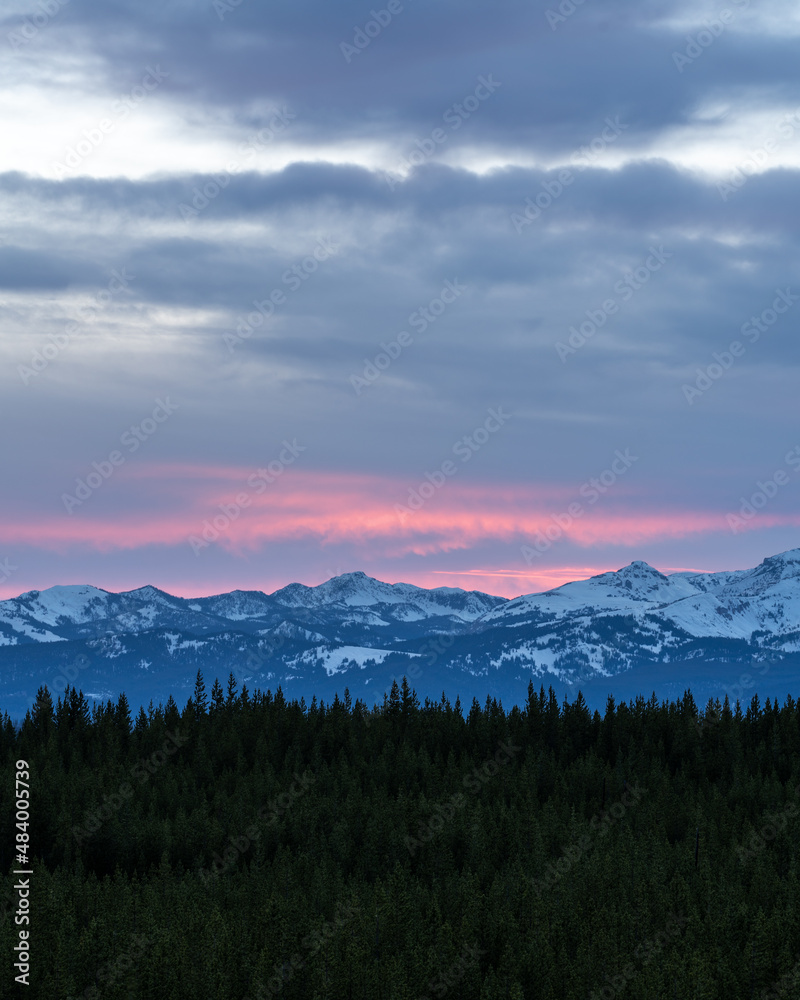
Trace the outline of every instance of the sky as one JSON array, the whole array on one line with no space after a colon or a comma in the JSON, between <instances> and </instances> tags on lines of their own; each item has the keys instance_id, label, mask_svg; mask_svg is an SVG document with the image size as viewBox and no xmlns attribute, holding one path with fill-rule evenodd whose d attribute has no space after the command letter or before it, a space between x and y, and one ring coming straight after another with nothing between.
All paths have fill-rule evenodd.
<instances>
[{"instance_id":1,"label":"sky","mask_svg":"<svg viewBox=\"0 0 800 1000\"><path fill-rule=\"evenodd\" d=\"M663 571L743 569L800 543L800 427L798 420L800 121L800 10L787 0L731 3L501 0L339 0L158 0L9 0L0 16L0 370L3 416L0 510L0 598L76 582L118 591L150 584L186 596L309 584L358 569L385 581L475 589L512 598L643 560Z\"/></svg>"}]
</instances>

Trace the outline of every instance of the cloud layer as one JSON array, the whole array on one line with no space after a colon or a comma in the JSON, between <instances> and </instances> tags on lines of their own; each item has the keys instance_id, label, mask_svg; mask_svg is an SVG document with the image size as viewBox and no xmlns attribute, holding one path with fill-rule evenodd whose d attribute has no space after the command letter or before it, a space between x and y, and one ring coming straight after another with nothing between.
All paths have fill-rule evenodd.
<instances>
[{"instance_id":1,"label":"cloud layer","mask_svg":"<svg viewBox=\"0 0 800 1000\"><path fill-rule=\"evenodd\" d=\"M147 582L186 594L321 580L357 568L387 580L482 587L509 596L643 558L662 568L735 569L797 544L796 332L800 311L797 200L800 189L800 91L795 53L800 21L791 5L733 0L726 6L588 1L583 5L404 1L371 10L355 2L257 5L254 0L132 4L53 1L7 8L0 27L7 53L0 74L0 113L9 141L0 153L0 351L6 424L0 557L16 568L0 584L4 596L67 581L124 588ZM253 499L229 527L196 553L187 540L243 491ZM273 481L258 495L247 482L272 463ZM64 503L91 476L100 483L78 504Z\"/></svg>"}]
</instances>

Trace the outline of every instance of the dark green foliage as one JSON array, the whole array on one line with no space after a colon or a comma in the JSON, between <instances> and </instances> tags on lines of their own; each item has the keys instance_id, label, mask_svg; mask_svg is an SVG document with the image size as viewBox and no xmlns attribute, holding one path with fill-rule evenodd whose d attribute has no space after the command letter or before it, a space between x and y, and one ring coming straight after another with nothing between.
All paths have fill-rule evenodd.
<instances>
[{"instance_id":1,"label":"dark green foliage","mask_svg":"<svg viewBox=\"0 0 800 1000\"><path fill-rule=\"evenodd\" d=\"M462 711L460 701L420 702L404 678L375 710L346 693L329 704L287 702L281 690L264 693L214 681L209 702L199 671L193 696L181 712L172 699L132 718L125 695L90 709L82 692L68 689L56 700L43 688L17 733L6 715L0 725L0 869L5 874L0 901L0 999L20 995L13 981L12 949L18 938L12 908L15 761L27 759L31 771L33 881L31 998L202 998L228 1000L451 997L455 1000L718 998L800 997L800 702L696 706L690 692L671 705L641 698L590 714L582 697L559 706L553 691L528 689L527 702L507 713L493 698Z\"/></svg>"}]
</instances>

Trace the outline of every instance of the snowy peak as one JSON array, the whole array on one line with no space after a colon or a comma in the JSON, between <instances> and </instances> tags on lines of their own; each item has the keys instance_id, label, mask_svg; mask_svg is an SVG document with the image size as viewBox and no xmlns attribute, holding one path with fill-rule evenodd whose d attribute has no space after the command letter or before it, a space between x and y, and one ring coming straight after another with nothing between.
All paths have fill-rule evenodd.
<instances>
[{"instance_id":1,"label":"snowy peak","mask_svg":"<svg viewBox=\"0 0 800 1000\"><path fill-rule=\"evenodd\" d=\"M547 606L554 610L561 608L565 610L578 607L609 609L622 609L649 604L658 606L678 600L696 592L691 583L681 578L676 579L666 576L645 562L635 561L619 570L603 573L582 581L571 582L540 595L529 595L517 600L529 604Z\"/></svg>"},{"instance_id":2,"label":"snowy peak","mask_svg":"<svg viewBox=\"0 0 800 1000\"><path fill-rule=\"evenodd\" d=\"M392 585L383 583L366 575L362 570L336 576L314 588L314 601L321 604L342 603L352 606L368 606L392 601Z\"/></svg>"},{"instance_id":3,"label":"snowy peak","mask_svg":"<svg viewBox=\"0 0 800 1000\"><path fill-rule=\"evenodd\" d=\"M766 558L760 565L762 566L766 564L780 563L788 567L794 567L793 572L796 576L800 571L800 546Z\"/></svg>"},{"instance_id":4,"label":"snowy peak","mask_svg":"<svg viewBox=\"0 0 800 1000\"><path fill-rule=\"evenodd\" d=\"M236 590L229 593L186 601L186 606L190 611L210 614L233 621L242 621L261 617L272 612L275 606L275 602L261 591L250 591Z\"/></svg>"},{"instance_id":5,"label":"snowy peak","mask_svg":"<svg viewBox=\"0 0 800 1000\"><path fill-rule=\"evenodd\" d=\"M176 607L183 599L174 597L159 589L150 585L145 586L126 592L120 592L117 596L121 598L130 598L141 603L155 603L165 607Z\"/></svg>"},{"instance_id":6,"label":"snowy peak","mask_svg":"<svg viewBox=\"0 0 800 1000\"><path fill-rule=\"evenodd\" d=\"M472 621L493 607L506 603L505 599L477 592L444 587L429 590L405 583L389 584L371 577L361 570L336 576L315 587L308 587L297 583L288 585L270 596L286 607L314 609L340 607L357 610L372 608L379 617L375 623L388 616L399 621L414 621L437 615Z\"/></svg>"},{"instance_id":7,"label":"snowy peak","mask_svg":"<svg viewBox=\"0 0 800 1000\"><path fill-rule=\"evenodd\" d=\"M748 671L753 661L800 657L800 548L766 558L752 569L714 573L680 572L666 575L642 561L544 592L510 599L447 587L427 589L404 583L386 583L361 572L345 573L312 588L295 582L271 594L240 590L199 598L177 598L151 585L117 594L86 585L52 587L0 602L0 695L10 698L26 686L35 692L45 662L54 668L73 662L78 652L92 661L89 691L112 691L130 685L148 700L156 688L164 691L180 675L190 687L198 667L209 677L231 670L252 686L298 685L310 698L322 680L346 678L351 690L374 691L390 674L400 676L410 663L423 664L425 681L442 689L451 682L526 684L530 676L570 681L609 677L645 668L664 678L678 665L721 670L731 678Z\"/></svg>"},{"instance_id":8,"label":"snowy peak","mask_svg":"<svg viewBox=\"0 0 800 1000\"><path fill-rule=\"evenodd\" d=\"M800 576L800 549L794 549L781 554L766 558L759 566L743 575L737 583L740 590L745 587L752 593L760 593L772 588L786 581L796 581Z\"/></svg>"},{"instance_id":9,"label":"snowy peak","mask_svg":"<svg viewBox=\"0 0 800 1000\"><path fill-rule=\"evenodd\" d=\"M751 596L762 595L774 588L781 589L782 584L794 585L794 581L800 581L800 547L766 558L758 566L752 569L699 574L687 572L673 574L669 579L674 580L680 577L688 581L699 591L710 593L720 596L738 594L742 596Z\"/></svg>"},{"instance_id":10,"label":"snowy peak","mask_svg":"<svg viewBox=\"0 0 800 1000\"><path fill-rule=\"evenodd\" d=\"M293 583L276 591L270 596L280 604L289 607L308 607L312 603L313 597L313 588L297 583Z\"/></svg>"},{"instance_id":11,"label":"snowy peak","mask_svg":"<svg viewBox=\"0 0 800 1000\"><path fill-rule=\"evenodd\" d=\"M44 624L55 625L64 620L73 622L88 621L102 617L107 600L112 594L89 585L57 585L42 591L30 591L12 600L20 613L29 615ZM4 605L12 602L1 602Z\"/></svg>"},{"instance_id":12,"label":"snowy peak","mask_svg":"<svg viewBox=\"0 0 800 1000\"><path fill-rule=\"evenodd\" d=\"M196 599L176 597L150 585L117 594L87 585L56 586L0 602L0 646L132 635L163 628L191 636L231 634L278 635L288 640L320 642L323 635L347 644L384 649L389 642L405 643L440 634L480 634L493 629L535 632L539 645L557 641L566 652L578 650L589 635L619 628L629 632L654 650L683 637L732 639L800 647L800 547L767 558L753 569L712 573L680 572L666 575L640 559L621 568L513 600L449 587L427 589L406 583L386 583L359 571L338 575L315 587L294 583L271 593L239 590Z\"/></svg>"},{"instance_id":13,"label":"snowy peak","mask_svg":"<svg viewBox=\"0 0 800 1000\"><path fill-rule=\"evenodd\" d=\"M261 591L238 591L195 599L176 597L150 585L116 594L87 585L57 586L45 591L33 591L0 603L0 646L140 634L155 629L175 629L193 635L217 634L230 628L240 632L263 634L285 622L284 628L295 637L309 639L343 631L362 642L372 628L382 631L381 640L418 637L427 627L428 620L437 619L444 630L473 621L490 608L506 603L503 598L449 588L429 591L406 583L387 584L359 571L335 577L313 588L295 582L269 595Z\"/></svg>"},{"instance_id":14,"label":"snowy peak","mask_svg":"<svg viewBox=\"0 0 800 1000\"><path fill-rule=\"evenodd\" d=\"M615 575L621 579L644 580L651 581L656 580L662 582L667 581L668 577L657 570L646 562L641 560L636 560L617 571Z\"/></svg>"},{"instance_id":15,"label":"snowy peak","mask_svg":"<svg viewBox=\"0 0 800 1000\"><path fill-rule=\"evenodd\" d=\"M592 577L588 582L599 587L620 590L633 600L648 600L669 599L671 595L669 578L644 561L635 561L617 571L612 571Z\"/></svg>"},{"instance_id":16,"label":"snowy peak","mask_svg":"<svg viewBox=\"0 0 800 1000\"><path fill-rule=\"evenodd\" d=\"M800 631L800 548L767 558L755 569L714 573L678 572L667 576L643 561L635 561L619 570L600 574L585 580L572 582L546 592L517 598L483 615L476 624L483 629L501 626L572 629L573 637L570 641L576 649L581 643L581 631L604 618L625 616L632 629L652 630L655 618L661 622L661 630L668 637L676 627L688 636L703 638L709 637L750 641L755 633L786 637L786 643L797 643L796 633Z\"/></svg>"}]
</instances>

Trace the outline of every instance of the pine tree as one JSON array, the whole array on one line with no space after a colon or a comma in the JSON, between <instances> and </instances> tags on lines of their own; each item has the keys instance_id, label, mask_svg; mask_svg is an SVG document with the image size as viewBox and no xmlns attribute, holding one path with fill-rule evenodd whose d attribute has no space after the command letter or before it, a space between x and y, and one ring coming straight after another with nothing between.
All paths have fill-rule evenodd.
<instances>
[{"instance_id":1,"label":"pine tree","mask_svg":"<svg viewBox=\"0 0 800 1000\"><path fill-rule=\"evenodd\" d=\"M138 713L134 727L134 731L137 737L142 738L148 729L149 721L148 716L145 712L144 707L141 705Z\"/></svg>"},{"instance_id":2,"label":"pine tree","mask_svg":"<svg viewBox=\"0 0 800 1000\"><path fill-rule=\"evenodd\" d=\"M128 699L123 691L119 696L114 711L114 718L115 726L119 735L122 749L126 751L129 744L129 740L132 729L132 719Z\"/></svg>"},{"instance_id":3,"label":"pine tree","mask_svg":"<svg viewBox=\"0 0 800 1000\"><path fill-rule=\"evenodd\" d=\"M55 716L53 703L48 688L44 686L39 688L32 708L32 722L35 734L44 743L55 733Z\"/></svg>"},{"instance_id":4,"label":"pine tree","mask_svg":"<svg viewBox=\"0 0 800 1000\"><path fill-rule=\"evenodd\" d=\"M395 719L399 717L401 708L400 695L400 691L396 679L394 679L390 691L387 708L390 718Z\"/></svg>"},{"instance_id":5,"label":"pine tree","mask_svg":"<svg viewBox=\"0 0 800 1000\"><path fill-rule=\"evenodd\" d=\"M164 711L164 718L165 724L168 730L173 730L179 725L181 716L176 703L171 693L168 697Z\"/></svg>"},{"instance_id":6,"label":"pine tree","mask_svg":"<svg viewBox=\"0 0 800 1000\"><path fill-rule=\"evenodd\" d=\"M192 700L194 708L194 716L198 720L207 714L207 699L202 672L198 668Z\"/></svg>"},{"instance_id":7,"label":"pine tree","mask_svg":"<svg viewBox=\"0 0 800 1000\"><path fill-rule=\"evenodd\" d=\"M224 696L222 687L218 679L215 678L211 694L211 711L217 714L224 708Z\"/></svg>"}]
</instances>

